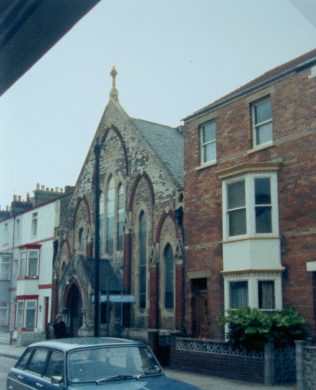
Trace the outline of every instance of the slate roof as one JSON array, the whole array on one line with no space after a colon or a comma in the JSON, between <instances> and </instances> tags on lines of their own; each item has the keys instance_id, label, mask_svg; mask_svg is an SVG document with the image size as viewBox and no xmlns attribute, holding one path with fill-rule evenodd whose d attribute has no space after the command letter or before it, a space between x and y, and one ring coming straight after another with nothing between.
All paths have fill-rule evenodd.
<instances>
[{"instance_id":1,"label":"slate roof","mask_svg":"<svg viewBox=\"0 0 316 390\"><path fill-rule=\"evenodd\" d=\"M143 136L145 140L168 169L181 187L183 187L184 177L184 148L183 133L179 128L175 128L151 122L139 119L131 118L132 121Z\"/></svg>"},{"instance_id":2,"label":"slate roof","mask_svg":"<svg viewBox=\"0 0 316 390\"><path fill-rule=\"evenodd\" d=\"M100 259L100 291L107 291L108 288L112 292L117 291L115 292L120 292L122 288L122 283L120 279L114 270L109 260L104 259ZM90 282L92 288L95 288L95 258L85 258L82 263ZM109 285L107 285L107 280L109 280Z\"/></svg>"},{"instance_id":3,"label":"slate roof","mask_svg":"<svg viewBox=\"0 0 316 390\"><path fill-rule=\"evenodd\" d=\"M275 81L280 78L285 76L290 73L311 65L316 63L316 48L306 53L268 71L263 74L226 95L201 109L197 111L185 118L187 120L192 118L217 107L239 96L252 91L260 87Z\"/></svg>"}]
</instances>

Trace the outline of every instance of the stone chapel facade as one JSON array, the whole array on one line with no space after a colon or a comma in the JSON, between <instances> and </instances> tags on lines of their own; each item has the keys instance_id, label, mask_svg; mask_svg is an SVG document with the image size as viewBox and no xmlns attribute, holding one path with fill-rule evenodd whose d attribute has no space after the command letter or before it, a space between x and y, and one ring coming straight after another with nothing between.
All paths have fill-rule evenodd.
<instances>
[{"instance_id":1,"label":"stone chapel facade","mask_svg":"<svg viewBox=\"0 0 316 390\"><path fill-rule=\"evenodd\" d=\"M95 263L96 211L99 216L100 288L100 318L102 335L131 335L135 337L145 338L148 329L158 329L170 332L183 329L183 311L182 292L184 288L182 211L183 171L183 136L181 128L173 128L129 117L120 104L115 84L116 72L114 67L112 71L113 83L109 101L105 109L72 194L61 202L61 221L55 237L53 293L53 313L63 312L71 335L93 335L95 313L94 296L95 280ZM99 149L99 175L96 179L96 144ZM99 192L96 198L96 180L99 184ZM99 199L97 208L95 199Z\"/></svg>"}]
</instances>

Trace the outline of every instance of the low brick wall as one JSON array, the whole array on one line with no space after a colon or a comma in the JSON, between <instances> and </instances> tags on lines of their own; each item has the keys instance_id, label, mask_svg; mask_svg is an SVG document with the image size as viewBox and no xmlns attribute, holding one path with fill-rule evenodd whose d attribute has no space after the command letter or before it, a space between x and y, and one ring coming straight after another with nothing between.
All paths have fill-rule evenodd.
<instances>
[{"instance_id":1,"label":"low brick wall","mask_svg":"<svg viewBox=\"0 0 316 390\"><path fill-rule=\"evenodd\" d=\"M295 351L294 347L289 347L282 349L275 349L271 343L267 344L263 352L255 352L251 353L246 351L234 349L226 343L207 340L191 339L171 336L170 359L170 368L195 372L251 382L262 383L269 385L280 383L291 383L295 382Z\"/></svg>"},{"instance_id":2,"label":"low brick wall","mask_svg":"<svg viewBox=\"0 0 316 390\"><path fill-rule=\"evenodd\" d=\"M46 336L47 335L43 332L17 332L16 343L15 341L16 346L27 346L35 342L45 340Z\"/></svg>"},{"instance_id":3,"label":"low brick wall","mask_svg":"<svg viewBox=\"0 0 316 390\"><path fill-rule=\"evenodd\" d=\"M263 353L249 353L234 350L225 343L198 340L194 339L178 338L172 338L171 344L170 363L170 367L176 369L198 372L200 373L259 383L265 383L264 374L264 357Z\"/></svg>"}]
</instances>

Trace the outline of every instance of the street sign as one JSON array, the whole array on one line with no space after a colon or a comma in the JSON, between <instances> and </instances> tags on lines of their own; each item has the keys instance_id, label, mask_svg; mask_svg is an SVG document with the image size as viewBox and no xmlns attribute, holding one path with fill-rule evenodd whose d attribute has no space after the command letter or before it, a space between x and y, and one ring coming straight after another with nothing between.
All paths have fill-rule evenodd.
<instances>
[{"instance_id":1,"label":"street sign","mask_svg":"<svg viewBox=\"0 0 316 390\"><path fill-rule=\"evenodd\" d=\"M135 295L125 294L108 294L110 295L105 294L101 294L100 301L101 303L105 303L109 299L110 302L113 303L134 303L136 302L136 298ZM91 295L91 302L94 303L94 299L95 299L94 295Z\"/></svg>"}]
</instances>

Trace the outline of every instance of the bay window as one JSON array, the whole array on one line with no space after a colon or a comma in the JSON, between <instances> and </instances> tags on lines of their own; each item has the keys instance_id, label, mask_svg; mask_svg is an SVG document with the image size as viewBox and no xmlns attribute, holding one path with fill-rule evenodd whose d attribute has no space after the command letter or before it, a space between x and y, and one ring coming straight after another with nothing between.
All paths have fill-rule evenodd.
<instances>
[{"instance_id":1,"label":"bay window","mask_svg":"<svg viewBox=\"0 0 316 390\"><path fill-rule=\"evenodd\" d=\"M39 273L39 250L37 249L27 249L21 251L20 254L19 267L18 272L18 276L20 279L25 278L37 278Z\"/></svg>"},{"instance_id":2,"label":"bay window","mask_svg":"<svg viewBox=\"0 0 316 390\"><path fill-rule=\"evenodd\" d=\"M282 308L282 286L281 273L269 273L249 272L241 277L235 275L226 275L224 278L225 309L241 309L247 307L255 308L266 311L281 310Z\"/></svg>"},{"instance_id":3,"label":"bay window","mask_svg":"<svg viewBox=\"0 0 316 390\"><path fill-rule=\"evenodd\" d=\"M239 236L256 236L256 235L277 233L278 229L277 220L277 215L278 211L277 204L277 178L276 173L267 173L269 174L259 173L255 174L251 173L232 180L223 181L223 205L224 203L223 224L224 229L223 233L224 239L228 239Z\"/></svg>"},{"instance_id":4,"label":"bay window","mask_svg":"<svg viewBox=\"0 0 316 390\"><path fill-rule=\"evenodd\" d=\"M17 300L16 313L16 328L19 329L34 329L36 326L36 318L37 300L31 299L27 299L23 300Z\"/></svg>"}]
</instances>

